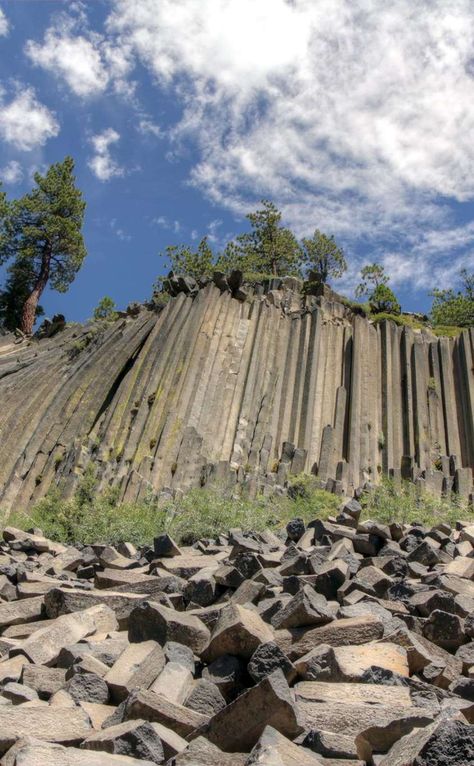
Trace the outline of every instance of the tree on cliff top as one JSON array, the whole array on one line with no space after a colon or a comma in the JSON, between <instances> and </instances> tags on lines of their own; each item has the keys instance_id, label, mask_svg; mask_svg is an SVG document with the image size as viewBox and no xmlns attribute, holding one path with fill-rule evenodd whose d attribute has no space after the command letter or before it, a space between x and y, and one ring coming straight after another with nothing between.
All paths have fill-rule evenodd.
<instances>
[{"instance_id":1,"label":"tree on cliff top","mask_svg":"<svg viewBox=\"0 0 474 766\"><path fill-rule=\"evenodd\" d=\"M204 237L200 242L196 250L184 245L171 245L166 248L166 258L168 259L171 270L177 274L183 274L198 279L199 277L211 275L214 270L214 255L208 242L208 238Z\"/></svg>"},{"instance_id":2,"label":"tree on cliff top","mask_svg":"<svg viewBox=\"0 0 474 766\"><path fill-rule=\"evenodd\" d=\"M440 326L446 326L469 327L474 326L474 273L468 273L465 268L460 274L462 281L462 289L456 293L453 289L441 290L437 289L433 290L431 294L434 298L431 313L434 324Z\"/></svg>"},{"instance_id":3,"label":"tree on cliff top","mask_svg":"<svg viewBox=\"0 0 474 766\"><path fill-rule=\"evenodd\" d=\"M67 156L64 161L52 165L43 177L37 172L34 177L36 188L21 198L8 203L5 213L4 233L0 237L0 263L14 258L13 268L27 273L32 277L29 292L22 306L20 328L27 336L32 332L39 300L47 284L56 291L66 292L81 266L86 254L82 233L85 205L80 191L75 187L74 160Z\"/></svg>"},{"instance_id":4,"label":"tree on cliff top","mask_svg":"<svg viewBox=\"0 0 474 766\"><path fill-rule=\"evenodd\" d=\"M93 319L99 321L113 321L118 318L117 307L115 301L109 296L104 296L99 302L93 312Z\"/></svg>"},{"instance_id":5,"label":"tree on cliff top","mask_svg":"<svg viewBox=\"0 0 474 766\"><path fill-rule=\"evenodd\" d=\"M397 315L401 313L401 307L394 293L388 285L389 277L385 272L384 267L375 263L367 265L361 269L361 282L357 287L355 293L358 298L367 294L372 313L387 313Z\"/></svg>"},{"instance_id":6,"label":"tree on cliff top","mask_svg":"<svg viewBox=\"0 0 474 766\"><path fill-rule=\"evenodd\" d=\"M329 277L338 278L343 274L347 267L343 252L332 237L315 230L312 238L303 239L301 245L291 230L281 224L282 214L273 202L263 199L260 208L246 216L250 224L250 230L239 235L229 243L216 259L205 236L196 250L186 245L174 245L166 248L166 255L173 272L197 278L211 275L215 269L227 273L235 269L241 270L246 277L257 278L292 276L313 272L324 283Z\"/></svg>"},{"instance_id":7,"label":"tree on cliff top","mask_svg":"<svg viewBox=\"0 0 474 766\"><path fill-rule=\"evenodd\" d=\"M305 274L312 274L313 278L322 283L327 283L329 278L337 279L341 277L347 269L347 265L343 251L337 244L333 236L328 236L316 229L311 238L303 238L301 242L302 250L301 263Z\"/></svg>"},{"instance_id":8,"label":"tree on cliff top","mask_svg":"<svg viewBox=\"0 0 474 766\"><path fill-rule=\"evenodd\" d=\"M278 276L294 275L299 273L299 263L301 255L301 249L294 234L287 228L281 225L282 214L273 203L267 200L262 200L260 209L245 216L251 225L251 230L238 236L228 244L217 264L222 270L229 271L234 268L255 274Z\"/></svg>"}]
</instances>

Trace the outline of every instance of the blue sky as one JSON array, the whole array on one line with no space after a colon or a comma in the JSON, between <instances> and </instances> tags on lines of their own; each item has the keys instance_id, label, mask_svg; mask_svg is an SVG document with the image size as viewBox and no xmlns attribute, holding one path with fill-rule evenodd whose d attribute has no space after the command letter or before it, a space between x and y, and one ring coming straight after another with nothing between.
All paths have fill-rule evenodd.
<instances>
[{"instance_id":1,"label":"blue sky","mask_svg":"<svg viewBox=\"0 0 474 766\"><path fill-rule=\"evenodd\" d=\"M264 196L273 199L284 212L284 220L302 237L318 228L335 236L345 249L350 265L347 275L333 287L351 295L363 263L378 261L392 274L392 284L406 310L429 310L429 289L455 285L459 269L474 267L474 16L472 0L395 0L388 6L385 0L90 0L82 3L54 0L0 0L0 177L12 198L30 189L32 174L69 154L75 158L78 183L87 201L85 236L89 257L66 296L50 292L42 300L48 315L60 310L70 319L85 320L103 295L111 295L120 306L150 296L153 281L166 267L159 255L169 243L196 242L207 233L216 249L245 227L244 215Z\"/></svg>"}]
</instances>

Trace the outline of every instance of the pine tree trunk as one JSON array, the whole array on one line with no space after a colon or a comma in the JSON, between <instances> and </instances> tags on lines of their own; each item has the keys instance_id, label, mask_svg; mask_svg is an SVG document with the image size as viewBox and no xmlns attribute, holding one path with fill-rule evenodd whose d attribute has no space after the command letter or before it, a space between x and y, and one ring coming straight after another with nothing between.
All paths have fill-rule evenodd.
<instances>
[{"instance_id":1,"label":"pine tree trunk","mask_svg":"<svg viewBox=\"0 0 474 766\"><path fill-rule=\"evenodd\" d=\"M34 289L30 294L23 307L20 329L23 334L28 335L32 334L36 316L36 311L41 292L36 289Z\"/></svg>"},{"instance_id":2,"label":"pine tree trunk","mask_svg":"<svg viewBox=\"0 0 474 766\"><path fill-rule=\"evenodd\" d=\"M37 307L42 293L47 284L49 278L51 255L50 251L44 253L42 260L40 272L31 292L24 304L23 309L20 329L23 334L28 336L32 334L36 316Z\"/></svg>"}]
</instances>

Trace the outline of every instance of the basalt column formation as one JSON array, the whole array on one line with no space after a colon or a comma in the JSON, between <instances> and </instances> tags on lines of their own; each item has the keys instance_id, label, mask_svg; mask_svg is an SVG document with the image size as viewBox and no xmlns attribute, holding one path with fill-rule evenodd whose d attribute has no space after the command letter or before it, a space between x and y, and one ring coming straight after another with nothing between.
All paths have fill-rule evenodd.
<instances>
[{"instance_id":1,"label":"basalt column formation","mask_svg":"<svg viewBox=\"0 0 474 766\"><path fill-rule=\"evenodd\" d=\"M305 295L300 282L289 278L247 288L218 278L199 287L182 278L173 280L171 300L160 310L144 307L109 324L101 322L67 327L53 336L17 344L12 336L0 337L0 509L25 508L57 484L67 497L91 463L102 487L119 485L122 498L132 501L149 493L223 483L254 493L284 486L291 473L314 472L326 488L344 495L384 474L416 481L437 493L456 491L465 499L471 498L474 457L474 330L466 330L457 338L436 338L429 330L417 331L387 321L377 324L354 312L326 288L318 295Z\"/></svg>"}]
</instances>

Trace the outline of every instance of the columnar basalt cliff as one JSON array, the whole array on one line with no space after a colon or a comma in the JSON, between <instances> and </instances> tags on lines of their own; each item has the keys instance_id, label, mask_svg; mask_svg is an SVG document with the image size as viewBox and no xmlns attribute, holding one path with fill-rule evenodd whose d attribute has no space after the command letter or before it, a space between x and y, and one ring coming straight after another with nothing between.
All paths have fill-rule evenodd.
<instances>
[{"instance_id":1,"label":"columnar basalt cliff","mask_svg":"<svg viewBox=\"0 0 474 766\"><path fill-rule=\"evenodd\" d=\"M377 325L350 309L325 287L319 295L305 295L300 281L288 278L250 287L219 276L198 288L186 278L171 279L172 299L159 311L145 307L108 325L96 322L85 326L68 326L52 337L17 344L12 336L0 337L0 508L24 508L57 483L67 497L88 465L93 462L102 487L119 484L123 499L133 500L149 492L189 488L216 482L237 484L253 493L284 485L290 473L314 472L325 487L344 495L384 474L414 479L437 492L456 490L467 500L471 494L474 459L474 330L466 330L456 339L442 338L385 321Z\"/></svg>"}]
</instances>

